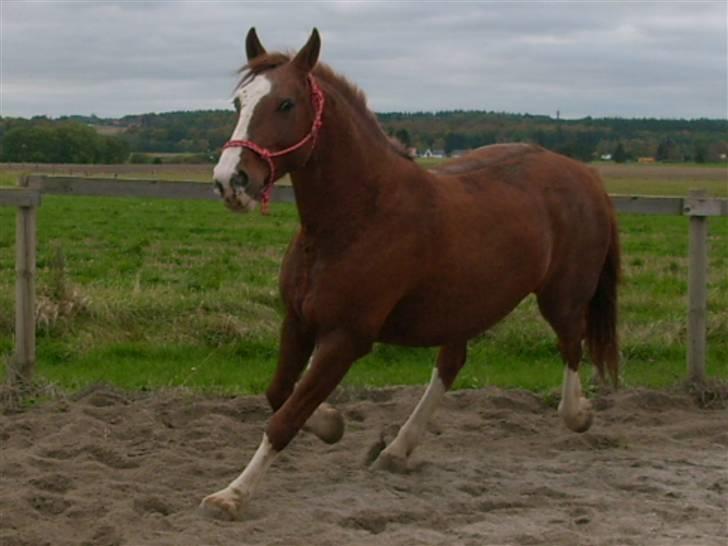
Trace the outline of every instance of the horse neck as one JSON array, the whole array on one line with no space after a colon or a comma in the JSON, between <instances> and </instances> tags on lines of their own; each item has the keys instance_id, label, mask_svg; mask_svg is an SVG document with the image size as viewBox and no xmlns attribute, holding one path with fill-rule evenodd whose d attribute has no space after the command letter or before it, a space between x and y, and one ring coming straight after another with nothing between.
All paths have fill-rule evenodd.
<instances>
[{"instance_id":1,"label":"horse neck","mask_svg":"<svg viewBox=\"0 0 728 546\"><path fill-rule=\"evenodd\" d=\"M324 123L313 151L305 166L291 174L302 228L310 236L324 235L328 239L350 239L374 214L385 192L393 192L398 178L392 174L409 162L395 152L385 136L371 127L371 123L342 99L330 100L328 95Z\"/></svg>"}]
</instances>

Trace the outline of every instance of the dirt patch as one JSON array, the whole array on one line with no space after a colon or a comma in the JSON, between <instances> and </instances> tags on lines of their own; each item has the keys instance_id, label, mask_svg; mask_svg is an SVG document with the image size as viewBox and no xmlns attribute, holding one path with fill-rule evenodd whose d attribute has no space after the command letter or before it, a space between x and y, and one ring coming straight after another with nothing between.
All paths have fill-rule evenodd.
<instances>
[{"instance_id":1,"label":"dirt patch","mask_svg":"<svg viewBox=\"0 0 728 546\"><path fill-rule=\"evenodd\" d=\"M262 397L217 398L176 391L134 395L102 388L88 391L71 401L48 403L19 414L0 416L0 544L7 545L319 545L560 545L719 546L728 542L728 410L698 408L687 395L642 390L621 392L599 399L593 430L580 436L565 429L548 403L531 393L490 389L450 393L405 473L393 474L368 468L363 462L383 433L388 437L416 403L422 389L394 389L339 393L334 401L348 419L347 433L339 444L329 447L305 432L279 457L241 523L204 520L195 509L201 497L222 487L238 474L258 445L269 411Z\"/></svg>"}]
</instances>

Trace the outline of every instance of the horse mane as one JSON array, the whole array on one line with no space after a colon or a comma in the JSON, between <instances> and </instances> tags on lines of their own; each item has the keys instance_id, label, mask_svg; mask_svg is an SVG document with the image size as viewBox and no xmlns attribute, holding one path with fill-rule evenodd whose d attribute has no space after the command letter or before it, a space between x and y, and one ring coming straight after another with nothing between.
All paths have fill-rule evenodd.
<instances>
[{"instance_id":1,"label":"horse mane","mask_svg":"<svg viewBox=\"0 0 728 546\"><path fill-rule=\"evenodd\" d=\"M371 129L386 139L393 150L402 157L412 160L411 156L404 145L395 137L386 134L375 114L368 108L366 94L357 86L342 75L334 71L329 65L319 62L313 70L313 76L327 83L336 89L347 101L368 123ZM293 56L289 53L273 52L261 55L251 60L237 71L241 76L236 88L237 90L258 75L288 62Z\"/></svg>"}]
</instances>

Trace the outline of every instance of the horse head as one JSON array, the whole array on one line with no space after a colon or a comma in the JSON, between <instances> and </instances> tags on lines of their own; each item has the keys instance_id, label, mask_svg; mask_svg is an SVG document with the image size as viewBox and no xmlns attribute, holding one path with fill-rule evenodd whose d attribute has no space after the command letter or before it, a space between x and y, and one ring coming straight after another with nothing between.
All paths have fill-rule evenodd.
<instances>
[{"instance_id":1,"label":"horse head","mask_svg":"<svg viewBox=\"0 0 728 546\"><path fill-rule=\"evenodd\" d=\"M267 202L274 181L304 165L315 147L317 134L321 126L324 100L323 95L311 73L317 62L320 50L320 36L315 28L308 41L293 58L282 54L265 52L254 28L250 28L246 40L247 63L241 70L242 78L232 98L239 118L230 139L225 145L213 173L215 187L230 209L242 212L253 210L259 201Z\"/></svg>"}]
</instances>

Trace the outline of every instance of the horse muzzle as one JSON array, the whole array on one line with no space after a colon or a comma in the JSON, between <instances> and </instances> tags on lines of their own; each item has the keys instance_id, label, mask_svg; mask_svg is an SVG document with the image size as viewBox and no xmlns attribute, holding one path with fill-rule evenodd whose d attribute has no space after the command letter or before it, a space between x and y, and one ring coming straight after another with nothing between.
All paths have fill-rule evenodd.
<instances>
[{"instance_id":1,"label":"horse muzzle","mask_svg":"<svg viewBox=\"0 0 728 546\"><path fill-rule=\"evenodd\" d=\"M215 193L221 196L226 207L232 211L241 213L253 211L257 206L258 199L256 199L247 193L247 176L236 175L231 178L230 183L225 185L218 180L214 180L214 189Z\"/></svg>"}]
</instances>

